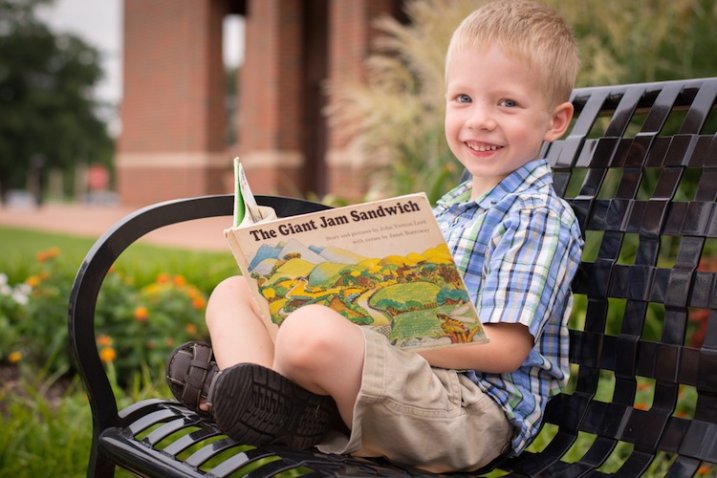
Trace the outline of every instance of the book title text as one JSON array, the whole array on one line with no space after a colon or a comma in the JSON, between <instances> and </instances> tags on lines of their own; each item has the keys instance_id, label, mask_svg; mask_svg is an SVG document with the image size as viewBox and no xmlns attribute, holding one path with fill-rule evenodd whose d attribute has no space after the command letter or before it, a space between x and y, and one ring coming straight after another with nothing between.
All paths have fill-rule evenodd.
<instances>
[{"instance_id":1,"label":"book title text","mask_svg":"<svg viewBox=\"0 0 717 478\"><path fill-rule=\"evenodd\" d=\"M373 209L363 210L353 210L348 213L334 216L324 215L301 222L292 222L282 223L274 228L259 228L249 231L255 241L267 240L281 236L288 236L294 234L329 228L349 224L352 222L358 222L421 211L419 204L411 200L403 202L398 201L395 205L387 206L382 204Z\"/></svg>"}]
</instances>

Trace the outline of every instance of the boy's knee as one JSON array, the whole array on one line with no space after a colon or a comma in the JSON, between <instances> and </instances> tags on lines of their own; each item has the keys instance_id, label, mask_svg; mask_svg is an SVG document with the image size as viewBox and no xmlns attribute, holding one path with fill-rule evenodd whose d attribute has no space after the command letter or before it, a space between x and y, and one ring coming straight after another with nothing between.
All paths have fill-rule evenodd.
<instances>
[{"instance_id":1,"label":"boy's knee","mask_svg":"<svg viewBox=\"0 0 717 478\"><path fill-rule=\"evenodd\" d=\"M215 301L224 297L228 294L236 294L238 291L247 286L246 281L242 276L232 276L226 278L216 285L209 296L209 301L214 300Z\"/></svg>"},{"instance_id":2,"label":"boy's knee","mask_svg":"<svg viewBox=\"0 0 717 478\"><path fill-rule=\"evenodd\" d=\"M231 276L221 281L212 291L208 299L205 314L205 320L209 323L225 315L220 312L232 306L232 301L242 300L241 298L247 295L249 289L245 278L241 276Z\"/></svg>"},{"instance_id":3,"label":"boy's knee","mask_svg":"<svg viewBox=\"0 0 717 478\"><path fill-rule=\"evenodd\" d=\"M217 296L221 296L225 294L230 294L234 295L240 293L248 288L248 285L245 278L239 275L235 275L224 279L215 287L211 294L212 297Z\"/></svg>"},{"instance_id":4,"label":"boy's knee","mask_svg":"<svg viewBox=\"0 0 717 478\"><path fill-rule=\"evenodd\" d=\"M286 318L279 329L276 340L276 358L286 365L291 364L296 367L305 368L316 366L326 367L326 361L331 359L334 348L338 345L337 334L341 333L339 325L346 325L335 321L345 321L344 317L338 317L336 312L326 307L318 305L308 305L297 310Z\"/></svg>"},{"instance_id":5,"label":"boy's knee","mask_svg":"<svg viewBox=\"0 0 717 478\"><path fill-rule=\"evenodd\" d=\"M331 343L332 328L330 325L332 317L328 318L326 317L336 313L332 310L320 305L309 305L300 308L289 315L284 321L279 329L277 341L281 340L285 344L287 349L323 349L322 344Z\"/></svg>"}]
</instances>

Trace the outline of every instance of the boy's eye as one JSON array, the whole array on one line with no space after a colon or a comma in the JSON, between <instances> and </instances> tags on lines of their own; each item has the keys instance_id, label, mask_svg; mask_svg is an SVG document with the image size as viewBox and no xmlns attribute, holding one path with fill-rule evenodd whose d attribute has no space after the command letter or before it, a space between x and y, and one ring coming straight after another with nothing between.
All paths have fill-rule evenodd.
<instances>
[{"instance_id":1,"label":"boy's eye","mask_svg":"<svg viewBox=\"0 0 717 478\"><path fill-rule=\"evenodd\" d=\"M505 107L512 108L517 106L517 102L513 100L509 99L505 98L507 99L502 99L499 103L500 106Z\"/></svg>"},{"instance_id":2,"label":"boy's eye","mask_svg":"<svg viewBox=\"0 0 717 478\"><path fill-rule=\"evenodd\" d=\"M469 96L465 94L458 94L455 99L459 103L471 103L472 100L471 100L470 96Z\"/></svg>"}]
</instances>

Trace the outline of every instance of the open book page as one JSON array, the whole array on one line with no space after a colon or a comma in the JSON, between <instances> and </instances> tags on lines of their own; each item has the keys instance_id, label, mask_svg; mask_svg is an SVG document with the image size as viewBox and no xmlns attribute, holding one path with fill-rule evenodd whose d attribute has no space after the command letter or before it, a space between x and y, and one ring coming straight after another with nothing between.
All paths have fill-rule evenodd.
<instances>
[{"instance_id":1,"label":"open book page","mask_svg":"<svg viewBox=\"0 0 717 478\"><path fill-rule=\"evenodd\" d=\"M257 307L272 335L291 311L308 304L322 304L335 310L354 323L374 328L384 334L398 347L415 350L485 342L486 338L475 309L442 235L425 194L420 193L388 199L230 228L225 233L242 272L254 290Z\"/></svg>"},{"instance_id":2,"label":"open book page","mask_svg":"<svg viewBox=\"0 0 717 478\"><path fill-rule=\"evenodd\" d=\"M267 220L275 219L276 215L271 208L260 206L257 204L248 182L241 163L237 156L234 160L235 196L234 205L234 218L233 223L234 227L241 227Z\"/></svg>"}]
</instances>

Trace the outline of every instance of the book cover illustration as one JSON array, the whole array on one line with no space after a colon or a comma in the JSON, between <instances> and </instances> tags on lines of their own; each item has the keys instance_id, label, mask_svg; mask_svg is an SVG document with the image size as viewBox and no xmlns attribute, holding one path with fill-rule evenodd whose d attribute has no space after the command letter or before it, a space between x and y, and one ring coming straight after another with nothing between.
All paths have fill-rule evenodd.
<instances>
[{"instance_id":1,"label":"book cover illustration","mask_svg":"<svg viewBox=\"0 0 717 478\"><path fill-rule=\"evenodd\" d=\"M425 194L421 193L230 228L225 232L240 267L258 293L258 305L268 320L277 326L294 310L308 304L321 304L331 308L358 325L373 327L387 336L392 343L404 349L421 349L487 341L475 309L444 240Z\"/></svg>"}]
</instances>

